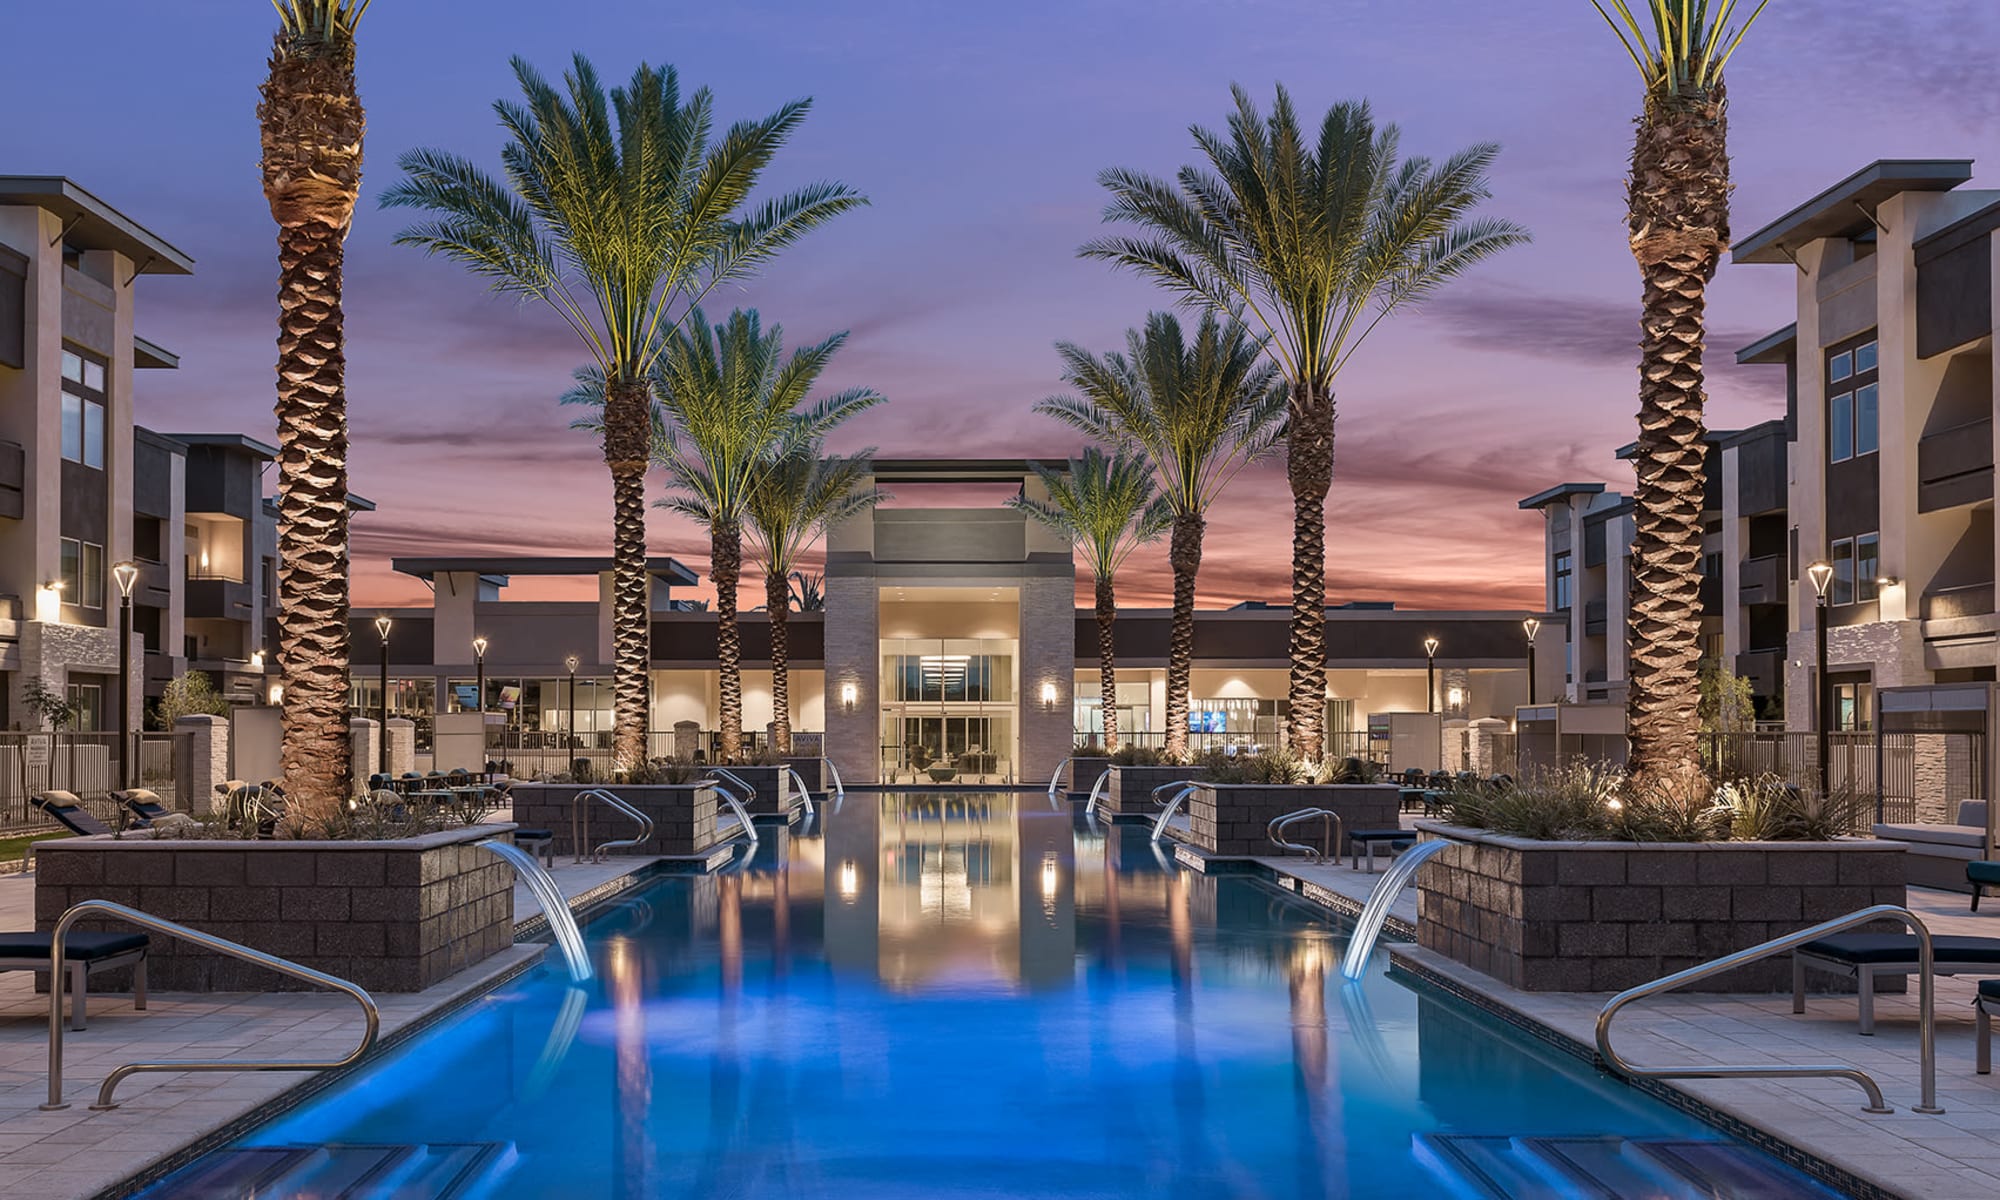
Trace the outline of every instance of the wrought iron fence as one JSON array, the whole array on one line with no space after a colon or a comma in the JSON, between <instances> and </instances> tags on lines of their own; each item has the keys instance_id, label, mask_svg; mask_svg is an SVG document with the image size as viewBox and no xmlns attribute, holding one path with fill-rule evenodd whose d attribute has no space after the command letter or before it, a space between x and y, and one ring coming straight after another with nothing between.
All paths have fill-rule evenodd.
<instances>
[{"instance_id":1,"label":"wrought iron fence","mask_svg":"<svg viewBox=\"0 0 2000 1200\"><path fill-rule=\"evenodd\" d=\"M517 778L538 778L572 773L578 759L587 761L594 776L602 777L614 766L613 734L607 730L569 735L495 729L489 735L485 757L505 773ZM704 763L722 761L720 730L677 731L656 729L647 734L648 759L673 758ZM793 731L792 755L807 757L822 753L823 734L815 731ZM742 743L745 754L762 754L771 744L766 732L745 730Z\"/></svg>"},{"instance_id":2,"label":"wrought iron fence","mask_svg":"<svg viewBox=\"0 0 2000 1200\"><path fill-rule=\"evenodd\" d=\"M53 828L53 823L29 800L54 789L73 793L101 820L116 825L116 805L108 795L119 786L117 733L0 732L0 832L28 833ZM134 734L133 786L154 790L168 807L179 807L178 765L184 761L188 735L168 733Z\"/></svg>"},{"instance_id":3,"label":"wrought iron fence","mask_svg":"<svg viewBox=\"0 0 2000 1200\"><path fill-rule=\"evenodd\" d=\"M1826 773L1822 781L1818 760L1820 740L1815 732L1758 732L1702 735L1703 766L1722 779L1774 775L1803 788L1848 791L1875 797L1877 822L1896 824L1954 824L1961 801L1985 798L1985 737L1977 732L1843 732L1826 734Z\"/></svg>"},{"instance_id":4,"label":"wrought iron fence","mask_svg":"<svg viewBox=\"0 0 2000 1200\"><path fill-rule=\"evenodd\" d=\"M1187 738L1190 751L1197 755L1216 750L1245 754L1264 753L1284 749L1289 744L1285 732L1280 729L1263 731L1190 731ZM1369 735L1366 730L1328 731L1324 736L1324 756L1337 760L1351 756L1366 759L1370 757ZM1165 731L1140 731L1119 733L1119 745L1163 750L1166 742ZM1101 745L1101 730L1095 727L1075 729L1072 744L1078 749Z\"/></svg>"}]
</instances>

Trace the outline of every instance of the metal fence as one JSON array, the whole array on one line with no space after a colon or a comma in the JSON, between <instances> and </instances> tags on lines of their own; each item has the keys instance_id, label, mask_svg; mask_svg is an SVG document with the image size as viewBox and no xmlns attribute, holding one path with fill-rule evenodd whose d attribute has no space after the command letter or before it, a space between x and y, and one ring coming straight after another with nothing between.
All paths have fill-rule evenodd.
<instances>
[{"instance_id":1,"label":"metal fence","mask_svg":"<svg viewBox=\"0 0 2000 1200\"><path fill-rule=\"evenodd\" d=\"M1246 754L1270 752L1283 749L1288 745L1288 739L1282 728L1253 732L1190 731L1187 738L1190 751L1197 755L1217 750ZM1333 759L1351 757L1370 758L1369 736L1366 730L1328 731L1324 736L1324 755ZM1166 740L1165 731L1119 732L1119 745L1163 750ZM1101 746L1101 729L1092 727L1075 729L1073 744L1076 749Z\"/></svg>"},{"instance_id":2,"label":"metal fence","mask_svg":"<svg viewBox=\"0 0 2000 1200\"><path fill-rule=\"evenodd\" d=\"M614 766L613 735L610 731L585 732L566 737L559 734L495 730L489 733L486 758L514 778L532 779L572 773L577 759L587 760L595 777L602 777ZM672 758L703 763L724 761L721 753L722 735L719 730L680 731L654 730L647 734L647 758L652 759ZM808 757L822 753L823 733L814 731L793 731L791 754ZM762 754L771 744L766 732L745 730L742 740L744 754Z\"/></svg>"},{"instance_id":3,"label":"metal fence","mask_svg":"<svg viewBox=\"0 0 2000 1200\"><path fill-rule=\"evenodd\" d=\"M1765 732L1703 735L1703 766L1720 779L1772 774L1804 788L1827 788L1875 796L1877 822L1896 824L1956 824L1960 802L1985 798L1985 737L1977 732L1870 732L1827 733L1826 738L1826 778L1822 781L1818 761L1819 735L1809 732Z\"/></svg>"},{"instance_id":4,"label":"metal fence","mask_svg":"<svg viewBox=\"0 0 2000 1200\"><path fill-rule=\"evenodd\" d=\"M99 819L115 825L117 807L108 794L119 786L116 733L33 732L0 732L0 834L33 832L55 828L52 822L28 801L53 789L76 794ZM135 751L133 785L156 791L168 807L177 807L179 765L184 759L189 735L168 733L134 734Z\"/></svg>"}]
</instances>

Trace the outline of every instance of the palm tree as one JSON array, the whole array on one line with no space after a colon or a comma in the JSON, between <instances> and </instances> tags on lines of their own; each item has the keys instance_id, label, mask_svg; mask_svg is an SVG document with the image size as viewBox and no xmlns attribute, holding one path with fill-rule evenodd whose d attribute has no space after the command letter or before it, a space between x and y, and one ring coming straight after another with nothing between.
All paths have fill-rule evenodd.
<instances>
[{"instance_id":1,"label":"palm tree","mask_svg":"<svg viewBox=\"0 0 2000 1200\"><path fill-rule=\"evenodd\" d=\"M1079 252L1150 276L1196 307L1242 312L1260 329L1288 391L1287 473L1294 504L1288 736L1294 752L1313 759L1322 752L1325 686L1325 506L1334 460L1334 384L1338 371L1383 318L1528 235L1512 223L1469 215L1490 195L1485 179L1498 147L1478 144L1437 163L1421 156L1398 162L1399 130L1377 126L1367 103L1340 103L1327 110L1316 143L1305 139L1287 90L1280 86L1268 121L1239 86L1226 138L1197 126L1190 131L1208 167L1182 166L1173 184L1127 168L1105 170L1098 180L1112 194L1104 219L1142 226L1144 234L1101 238Z\"/></svg>"},{"instance_id":2,"label":"palm tree","mask_svg":"<svg viewBox=\"0 0 2000 1200\"><path fill-rule=\"evenodd\" d=\"M1127 351L1106 353L1101 359L1075 344L1058 343L1067 381L1083 397L1053 396L1035 408L1107 444L1128 446L1147 461L1173 514L1168 555L1174 583L1171 638L1167 677L1165 751L1169 758L1183 761L1187 755L1196 586L1208 510L1222 489L1242 468L1269 453L1284 431L1287 395L1275 382L1277 367L1263 358L1261 342L1234 319L1223 321L1211 310L1204 313L1191 346L1173 313L1150 313L1143 331L1127 331Z\"/></svg>"},{"instance_id":3,"label":"palm tree","mask_svg":"<svg viewBox=\"0 0 2000 1200\"><path fill-rule=\"evenodd\" d=\"M761 120L738 122L712 142L713 102L706 88L682 101L676 71L642 64L624 87L606 91L588 60L578 54L560 92L518 56L512 63L525 102L494 104L510 142L502 150L504 184L458 156L427 149L413 150L398 160L407 177L384 194L383 205L425 209L434 219L405 229L396 240L456 260L504 293L542 301L557 311L584 342L605 385L600 432L613 487L614 758L628 768L645 756L650 651L644 481L653 443L648 378L669 335L711 289L749 274L807 231L866 201L838 183L812 183L746 212L745 205L765 167L806 116L811 101L792 101Z\"/></svg>"},{"instance_id":4,"label":"palm tree","mask_svg":"<svg viewBox=\"0 0 2000 1200\"><path fill-rule=\"evenodd\" d=\"M782 327L774 325L765 333L756 312L738 310L712 329L698 308L670 335L655 368L653 384L664 421L653 453L665 472L669 496L661 505L690 518L711 532L711 575L717 592L721 754L728 761L740 757L742 744L741 646L737 618L737 590L741 567L742 521L762 477L774 464L819 441L838 423L883 399L868 389L849 389L800 408L847 335L843 332L782 357Z\"/></svg>"},{"instance_id":5,"label":"palm tree","mask_svg":"<svg viewBox=\"0 0 2000 1200\"><path fill-rule=\"evenodd\" d=\"M1650 19L1643 28L1625 0L1596 5L1640 70L1644 89L1628 180L1628 240L1644 281L1634 510L1633 591L1628 620L1628 721L1631 769L1635 775L1698 771L1701 549L1705 446L1703 373L1705 290L1729 241L1724 67L1765 5L1761 2L1740 27L1724 32L1737 0L1635 0Z\"/></svg>"},{"instance_id":6,"label":"palm tree","mask_svg":"<svg viewBox=\"0 0 2000 1200\"><path fill-rule=\"evenodd\" d=\"M349 637L347 435L342 287L344 246L359 193L365 118L355 80L355 31L369 0L273 0L280 18L259 103L263 189L277 226L280 264L276 417L278 425L278 659L283 687L281 757L284 784L296 816L308 821L330 817L352 792L349 728Z\"/></svg>"},{"instance_id":7,"label":"palm tree","mask_svg":"<svg viewBox=\"0 0 2000 1200\"><path fill-rule=\"evenodd\" d=\"M793 594L791 586L801 554L818 541L833 524L867 511L889 497L885 491L863 484L873 473L872 450L845 457L824 457L820 443L807 441L769 465L753 485L744 510L759 565L764 574L770 638L774 724L772 737L775 751L787 755L791 749L791 716L788 667L788 617Z\"/></svg>"},{"instance_id":8,"label":"palm tree","mask_svg":"<svg viewBox=\"0 0 2000 1200\"><path fill-rule=\"evenodd\" d=\"M1102 740L1107 753L1118 747L1115 653L1113 638L1116 609L1114 583L1116 572L1137 546L1157 540L1172 522L1173 514L1166 499L1158 497L1149 464L1142 458L1121 449L1110 456L1093 446L1061 468L1030 464L1050 497L1046 502L1018 494L1007 503L1080 548L1093 577L1099 645Z\"/></svg>"}]
</instances>

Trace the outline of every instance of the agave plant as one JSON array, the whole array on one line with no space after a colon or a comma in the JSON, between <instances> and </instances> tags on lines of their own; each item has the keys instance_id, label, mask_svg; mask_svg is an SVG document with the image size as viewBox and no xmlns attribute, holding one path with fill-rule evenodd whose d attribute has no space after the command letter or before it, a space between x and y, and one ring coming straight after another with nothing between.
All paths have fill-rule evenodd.
<instances>
[{"instance_id":1,"label":"agave plant","mask_svg":"<svg viewBox=\"0 0 2000 1200\"><path fill-rule=\"evenodd\" d=\"M1701 554L1703 541L1705 291L1729 242L1725 67L1768 0L1761 0L1741 26L1729 25L1739 6L1733 0L1592 0L1640 72L1644 93L1628 178L1628 238L1643 281L1632 583L1628 622L1628 717L1634 774L1698 771Z\"/></svg>"}]
</instances>

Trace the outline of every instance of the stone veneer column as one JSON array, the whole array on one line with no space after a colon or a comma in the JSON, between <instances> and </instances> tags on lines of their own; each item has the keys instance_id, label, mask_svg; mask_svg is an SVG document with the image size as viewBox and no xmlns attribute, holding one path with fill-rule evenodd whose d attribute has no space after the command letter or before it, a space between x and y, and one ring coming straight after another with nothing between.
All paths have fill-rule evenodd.
<instances>
[{"instance_id":1,"label":"stone veneer column","mask_svg":"<svg viewBox=\"0 0 2000 1200\"><path fill-rule=\"evenodd\" d=\"M1075 631L1075 582L1072 574L1044 577L1032 576L1022 580L1020 611L1020 661L1018 709L1020 717L1020 760L1015 774L1019 780L1047 779L1070 752L1074 742L1072 696L1076 664ZM1056 695L1052 705L1043 704L1043 687L1053 683Z\"/></svg>"},{"instance_id":2,"label":"stone veneer column","mask_svg":"<svg viewBox=\"0 0 2000 1200\"><path fill-rule=\"evenodd\" d=\"M178 808L195 813L212 812L219 798L214 788L229 778L230 741L230 722L222 717L203 714L176 718L172 731L182 737L176 746L175 776Z\"/></svg>"},{"instance_id":3,"label":"stone veneer column","mask_svg":"<svg viewBox=\"0 0 2000 1200\"><path fill-rule=\"evenodd\" d=\"M878 680L880 649L878 584L873 576L832 577L825 580L824 676L825 749L847 783L878 783L880 752ZM844 690L853 689L852 705L843 701Z\"/></svg>"},{"instance_id":4,"label":"stone veneer column","mask_svg":"<svg viewBox=\"0 0 2000 1200\"><path fill-rule=\"evenodd\" d=\"M398 776L415 769L415 722L409 718L391 717L387 724L389 774Z\"/></svg>"},{"instance_id":5,"label":"stone veneer column","mask_svg":"<svg viewBox=\"0 0 2000 1200\"><path fill-rule=\"evenodd\" d=\"M370 776L376 773L378 763L381 731L373 718L350 718L350 762L354 790L364 789Z\"/></svg>"}]
</instances>

